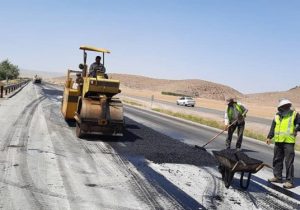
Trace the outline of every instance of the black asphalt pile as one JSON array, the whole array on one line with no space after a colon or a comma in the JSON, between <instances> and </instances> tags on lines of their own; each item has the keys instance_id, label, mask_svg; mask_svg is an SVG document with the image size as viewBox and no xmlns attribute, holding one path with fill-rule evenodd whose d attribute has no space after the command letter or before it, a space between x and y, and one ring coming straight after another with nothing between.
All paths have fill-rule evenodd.
<instances>
[{"instance_id":1,"label":"black asphalt pile","mask_svg":"<svg viewBox=\"0 0 300 210\"><path fill-rule=\"evenodd\" d=\"M254 159L250 157L244 153L240 151L236 151L235 149L224 149L226 150L217 151L213 151L214 154L225 158L230 160L234 162L241 160L247 164L251 165L252 164L258 164L262 163L262 161L255 159Z\"/></svg>"},{"instance_id":2,"label":"black asphalt pile","mask_svg":"<svg viewBox=\"0 0 300 210\"><path fill-rule=\"evenodd\" d=\"M126 130L123 137L117 142L111 142L109 143L119 154L129 156L143 156L147 159L156 163L168 163L189 164L199 166L211 166L217 164L216 159L211 155L205 151L200 150L179 141L157 132L145 126L141 125L130 119L126 118ZM122 141L123 145L118 143Z\"/></svg>"}]
</instances>

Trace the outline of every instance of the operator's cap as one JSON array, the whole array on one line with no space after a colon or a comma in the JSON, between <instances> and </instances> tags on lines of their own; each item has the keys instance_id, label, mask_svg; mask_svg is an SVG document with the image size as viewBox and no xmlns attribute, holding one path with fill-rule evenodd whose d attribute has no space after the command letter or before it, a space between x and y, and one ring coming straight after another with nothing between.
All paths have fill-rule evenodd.
<instances>
[{"instance_id":1,"label":"operator's cap","mask_svg":"<svg viewBox=\"0 0 300 210\"><path fill-rule=\"evenodd\" d=\"M287 99L280 99L279 102L277 109L278 108L288 104L292 105L291 101L290 101Z\"/></svg>"},{"instance_id":2,"label":"operator's cap","mask_svg":"<svg viewBox=\"0 0 300 210\"><path fill-rule=\"evenodd\" d=\"M229 104L237 101L236 100L236 99L232 97L231 98L227 98L226 101L227 104Z\"/></svg>"}]
</instances>

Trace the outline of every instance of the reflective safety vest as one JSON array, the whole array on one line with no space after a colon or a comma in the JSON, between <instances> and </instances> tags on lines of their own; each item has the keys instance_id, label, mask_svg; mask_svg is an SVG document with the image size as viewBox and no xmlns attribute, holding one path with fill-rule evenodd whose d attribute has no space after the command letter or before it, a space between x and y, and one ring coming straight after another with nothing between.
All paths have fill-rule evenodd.
<instances>
[{"instance_id":1,"label":"reflective safety vest","mask_svg":"<svg viewBox=\"0 0 300 210\"><path fill-rule=\"evenodd\" d=\"M276 115L275 118L276 125L275 128L275 133L274 138L275 142L288 143L295 143L296 139L296 138L294 135L295 127L294 123L297 113L298 112L294 111L288 114L281 119L279 115Z\"/></svg>"},{"instance_id":2,"label":"reflective safety vest","mask_svg":"<svg viewBox=\"0 0 300 210\"><path fill-rule=\"evenodd\" d=\"M228 107L227 110L227 115L230 123L231 122L233 121L233 114L234 110L232 108ZM235 109L239 112L240 115L242 115L244 111L242 107L240 107L242 106L236 103L233 104L233 105Z\"/></svg>"}]
</instances>

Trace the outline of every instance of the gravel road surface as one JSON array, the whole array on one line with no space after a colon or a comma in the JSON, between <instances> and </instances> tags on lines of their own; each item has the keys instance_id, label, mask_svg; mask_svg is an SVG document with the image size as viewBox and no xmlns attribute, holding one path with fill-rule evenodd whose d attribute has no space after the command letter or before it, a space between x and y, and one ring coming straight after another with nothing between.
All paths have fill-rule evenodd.
<instances>
[{"instance_id":1,"label":"gravel road surface","mask_svg":"<svg viewBox=\"0 0 300 210\"><path fill-rule=\"evenodd\" d=\"M217 170L217 163L210 151L214 149L222 149L222 137L208 147L208 153L190 146L196 144L200 145L216 133L216 131L195 126L134 108L126 107L125 111L126 129L122 138L113 138L88 135L83 139L76 138L74 123L67 123L63 120L60 110L62 90L48 84L36 85L30 83L11 99L0 101L0 209L246 209L300 209L298 187L293 191L283 191L281 186L266 184L262 177L271 171L263 171L251 181L248 191L244 191L239 188L238 181L234 180L231 188L226 189ZM272 154L260 155L263 146L259 151L257 144L245 141L245 150L257 158L266 158L268 164ZM299 158L295 165L299 168ZM299 177L299 169L295 175Z\"/></svg>"}]
</instances>

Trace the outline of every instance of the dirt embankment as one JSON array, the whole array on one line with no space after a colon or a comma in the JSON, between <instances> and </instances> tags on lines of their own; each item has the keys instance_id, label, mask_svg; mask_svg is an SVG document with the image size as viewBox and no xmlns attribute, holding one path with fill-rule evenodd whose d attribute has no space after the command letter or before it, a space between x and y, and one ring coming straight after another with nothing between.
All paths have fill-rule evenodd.
<instances>
[{"instance_id":1,"label":"dirt embankment","mask_svg":"<svg viewBox=\"0 0 300 210\"><path fill-rule=\"evenodd\" d=\"M123 74L110 74L111 78L120 80L123 87L131 89L142 90L147 90L157 92L170 92L178 94L187 95L203 98L211 99L220 100L224 101L226 98L231 97L240 98L244 98L244 95L238 91L230 87L224 85L202 80L195 79L181 80L175 80L157 79L146 77L133 75Z\"/></svg>"},{"instance_id":2,"label":"dirt embankment","mask_svg":"<svg viewBox=\"0 0 300 210\"><path fill-rule=\"evenodd\" d=\"M294 107L299 107L300 109L300 87L298 86L295 87L287 91L274 92L270 92L253 94L248 94L243 100L246 102L255 103L261 103L268 106L277 106L279 99L285 98L289 99L293 103Z\"/></svg>"},{"instance_id":3,"label":"dirt embankment","mask_svg":"<svg viewBox=\"0 0 300 210\"><path fill-rule=\"evenodd\" d=\"M196 106L220 110L225 110L226 106L225 99L229 97L234 97L247 106L249 110L248 115L272 119L277 110L278 99L286 98L292 101L295 108L299 111L300 105L300 87L293 88L287 91L250 94L245 95L230 87L224 85L202 80L171 80L157 79L140 76L123 74L110 74L111 78L120 80L121 82L122 93L126 95L131 95L147 97L151 98L152 94L157 99L165 100L176 103L175 102L178 97L176 96L165 95L161 94L161 91L196 96Z\"/></svg>"}]
</instances>

